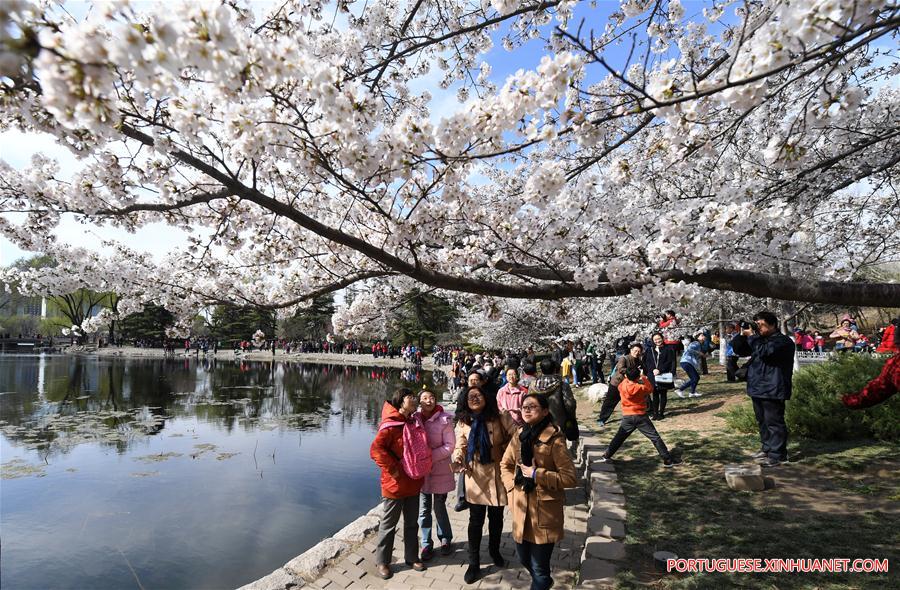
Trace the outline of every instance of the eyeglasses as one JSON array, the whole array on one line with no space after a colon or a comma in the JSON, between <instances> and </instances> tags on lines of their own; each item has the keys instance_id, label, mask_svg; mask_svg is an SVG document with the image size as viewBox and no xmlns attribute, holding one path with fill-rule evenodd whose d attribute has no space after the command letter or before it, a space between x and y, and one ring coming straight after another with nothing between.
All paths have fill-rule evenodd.
<instances>
[{"instance_id":1,"label":"eyeglasses","mask_svg":"<svg viewBox=\"0 0 900 590\"><path fill-rule=\"evenodd\" d=\"M535 411L540 410L541 406L537 404L528 404L521 406L521 410L524 411Z\"/></svg>"},{"instance_id":2,"label":"eyeglasses","mask_svg":"<svg viewBox=\"0 0 900 590\"><path fill-rule=\"evenodd\" d=\"M479 394L468 394L467 399L471 401L476 401L482 399L483 399L483 395Z\"/></svg>"}]
</instances>

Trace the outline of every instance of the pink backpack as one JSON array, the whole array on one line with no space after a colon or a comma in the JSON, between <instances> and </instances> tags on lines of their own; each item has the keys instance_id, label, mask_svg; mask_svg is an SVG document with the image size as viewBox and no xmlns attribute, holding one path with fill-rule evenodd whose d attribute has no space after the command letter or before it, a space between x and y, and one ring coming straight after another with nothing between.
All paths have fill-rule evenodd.
<instances>
[{"instance_id":1,"label":"pink backpack","mask_svg":"<svg viewBox=\"0 0 900 590\"><path fill-rule=\"evenodd\" d=\"M403 426L402 438L403 454L401 462L404 472L412 479L422 479L431 471L432 463L432 452L427 440L427 435L419 415L415 415L409 422L391 421L386 421L380 426L379 430L395 426Z\"/></svg>"}]
</instances>

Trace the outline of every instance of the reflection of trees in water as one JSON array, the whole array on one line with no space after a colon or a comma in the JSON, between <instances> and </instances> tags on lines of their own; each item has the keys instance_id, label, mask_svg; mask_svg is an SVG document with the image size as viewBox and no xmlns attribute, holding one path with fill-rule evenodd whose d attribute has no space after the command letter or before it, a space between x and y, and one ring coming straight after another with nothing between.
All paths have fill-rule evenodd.
<instances>
[{"instance_id":1,"label":"reflection of trees in water","mask_svg":"<svg viewBox=\"0 0 900 590\"><path fill-rule=\"evenodd\" d=\"M404 386L419 391L425 382L433 390L433 376L423 371L292 362L228 361L209 359L104 359L77 357L55 357L46 362L43 393L36 393L37 372L10 364L1 365L0 383L13 393L4 397L0 428L10 441L45 453L66 452L79 443L95 442L116 447L122 453L133 439L158 434L173 415L216 424L229 431L236 427L251 431L259 428L320 429L328 420L342 427L360 423L377 425L383 403L397 387ZM22 365L35 366L35 356Z\"/></svg>"},{"instance_id":2,"label":"reflection of trees in water","mask_svg":"<svg viewBox=\"0 0 900 590\"><path fill-rule=\"evenodd\" d=\"M167 417L164 407L127 403L123 396L126 366L120 363L113 364L76 356L57 359L52 363L51 374L45 379L43 392L32 393L30 403L20 407L30 409L30 413L16 412L21 418L0 427L12 444L21 444L27 448L37 450L44 460L58 452L64 453L85 442L93 442L115 447L118 452L124 452L132 440L156 434L163 429ZM159 401L168 397L162 388L157 387L152 401Z\"/></svg>"}]
</instances>

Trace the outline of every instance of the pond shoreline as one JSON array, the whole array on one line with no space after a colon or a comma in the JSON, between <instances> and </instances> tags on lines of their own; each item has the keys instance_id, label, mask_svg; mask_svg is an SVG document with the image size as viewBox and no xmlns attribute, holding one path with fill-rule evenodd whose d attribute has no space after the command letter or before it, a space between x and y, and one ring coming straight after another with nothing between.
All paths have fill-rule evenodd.
<instances>
[{"instance_id":1,"label":"pond shoreline","mask_svg":"<svg viewBox=\"0 0 900 590\"><path fill-rule=\"evenodd\" d=\"M59 466L31 477L2 487L15 493L12 499L32 512L35 522L43 523L43 512L32 500L27 486L39 486L41 481L86 489L104 477L129 490L127 498L149 498L147 514L164 513L171 522L171 510L158 511L156 504L166 504L171 483L178 483L177 505L188 517L207 506L194 491L212 480L210 488L232 490L208 501L214 509L239 507L241 514L251 513L244 498L269 495L253 509L267 516L279 514L278 524L262 529L269 549L288 550L283 560L270 563L250 579L265 574L343 527L347 543L370 531L372 517L347 528L347 523L369 513L378 500L376 470L367 453L384 399L399 383L414 388L433 382L428 370L404 369L400 359L384 359L363 355L317 354L275 355L276 363L264 350L235 359L231 350L220 353L216 361L176 354L170 362L160 349L112 348L63 354L1 356L0 391L15 394L4 398L3 426L14 426L13 433L2 432L3 456L11 448L36 466L45 464L32 442L54 450L49 463ZM352 502L328 497L319 501L309 492L309 479L326 482L330 476L349 487ZM318 463L313 462L319 448L341 444L345 438L355 451L355 459L339 457ZM160 548L161 560L204 561L210 552L200 547L179 554ZM184 574L160 574L153 567L135 567L142 578L181 580ZM37 406L67 403L57 420L47 422ZM146 424L155 438L137 436L139 428L154 416L166 421L165 433L154 424ZM285 533L282 523L299 513L304 534ZM13 572L23 580L38 580L44 574L30 573L24 559ZM309 515L290 498L294 495L313 498L314 512ZM104 564L108 579L119 579L122 563ZM223 582L220 574L213 587L234 587L237 575ZM76 574L94 581L96 571L83 569ZM221 541L225 550L240 546L241 542ZM119 530L111 525L112 536L128 533L124 524ZM238 521L262 522L251 514ZM435 374L437 391L443 391L441 377ZM245 559L229 559L228 569ZM167 494L141 492L166 488ZM243 534L229 534L228 539L243 539ZM79 535L78 523L67 532ZM86 429L104 425L102 433ZM106 437L126 433L110 443ZM357 496L364 486L364 502ZM79 445L79 454L67 453ZM91 537L101 544L103 535ZM153 462L153 472L143 464ZM129 526L139 518L129 516ZM317 475L310 479L303 469Z\"/></svg>"},{"instance_id":2,"label":"pond shoreline","mask_svg":"<svg viewBox=\"0 0 900 590\"><path fill-rule=\"evenodd\" d=\"M193 350L187 353L182 350L176 350L174 355L168 355L160 348L142 348L126 346L119 347L89 348L73 346L61 349L61 354L74 355L133 358L172 358L176 359L195 358L213 358L221 360L286 361L309 363L405 368L411 366L401 358L374 357L370 354L310 353L294 353L286 354L280 349L273 355L271 351L250 351L236 354L232 349L220 349L215 355L211 352L198 354ZM422 369L431 371L442 368L446 371L450 367L435 367L432 357L428 356L422 359Z\"/></svg>"}]
</instances>

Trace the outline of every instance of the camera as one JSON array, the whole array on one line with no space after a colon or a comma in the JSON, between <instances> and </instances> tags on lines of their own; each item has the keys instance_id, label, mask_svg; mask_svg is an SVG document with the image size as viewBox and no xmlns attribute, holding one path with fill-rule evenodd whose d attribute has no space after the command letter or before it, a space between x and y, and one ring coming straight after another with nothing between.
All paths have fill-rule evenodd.
<instances>
[{"instance_id":1,"label":"camera","mask_svg":"<svg viewBox=\"0 0 900 590\"><path fill-rule=\"evenodd\" d=\"M758 327L755 322L751 322L747 320L739 320L739 326L742 331L748 329L752 330L754 332L758 332Z\"/></svg>"}]
</instances>

